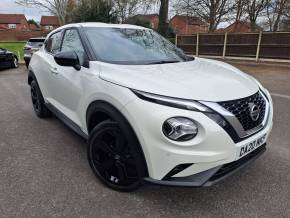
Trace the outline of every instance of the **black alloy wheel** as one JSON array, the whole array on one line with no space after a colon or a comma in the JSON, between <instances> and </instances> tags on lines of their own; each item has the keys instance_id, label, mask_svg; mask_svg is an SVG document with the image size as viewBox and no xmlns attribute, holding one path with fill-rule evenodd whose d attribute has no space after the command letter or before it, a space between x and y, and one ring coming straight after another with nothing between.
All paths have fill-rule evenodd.
<instances>
[{"instance_id":1,"label":"black alloy wheel","mask_svg":"<svg viewBox=\"0 0 290 218\"><path fill-rule=\"evenodd\" d=\"M107 120L101 123L96 126L92 131L89 141L88 156L90 164L94 172L100 179L104 184L116 190L121 191L131 191L138 188L141 184L142 179L140 173L138 169L139 162L136 157L137 157L135 149L132 149L126 136L123 132L119 126L117 122Z\"/></svg>"},{"instance_id":2,"label":"black alloy wheel","mask_svg":"<svg viewBox=\"0 0 290 218\"><path fill-rule=\"evenodd\" d=\"M31 98L33 107L36 113L39 113L40 109L40 99L38 95L37 88L36 90L36 86L37 85L33 84L31 86Z\"/></svg>"},{"instance_id":3,"label":"black alloy wheel","mask_svg":"<svg viewBox=\"0 0 290 218\"><path fill-rule=\"evenodd\" d=\"M48 117L52 114L51 113L47 108L45 105L41 92L38 86L38 85L35 80L33 80L30 85L31 93L31 98L33 107L36 114L39 118L43 118Z\"/></svg>"}]
</instances>

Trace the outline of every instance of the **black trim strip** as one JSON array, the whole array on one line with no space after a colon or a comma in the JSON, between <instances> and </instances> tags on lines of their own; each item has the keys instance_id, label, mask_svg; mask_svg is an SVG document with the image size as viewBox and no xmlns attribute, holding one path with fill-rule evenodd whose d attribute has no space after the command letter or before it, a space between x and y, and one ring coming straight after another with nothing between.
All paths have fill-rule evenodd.
<instances>
[{"instance_id":1,"label":"black trim strip","mask_svg":"<svg viewBox=\"0 0 290 218\"><path fill-rule=\"evenodd\" d=\"M45 103L46 107L59 119L71 129L83 138L87 140L88 139L88 135L82 131L80 127L65 115L50 103Z\"/></svg>"}]
</instances>

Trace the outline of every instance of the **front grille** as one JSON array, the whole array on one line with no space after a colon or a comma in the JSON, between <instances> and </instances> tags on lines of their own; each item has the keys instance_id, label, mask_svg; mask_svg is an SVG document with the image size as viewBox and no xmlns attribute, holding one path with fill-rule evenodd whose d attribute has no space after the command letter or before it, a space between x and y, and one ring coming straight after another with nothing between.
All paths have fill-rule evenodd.
<instances>
[{"instance_id":1,"label":"front grille","mask_svg":"<svg viewBox=\"0 0 290 218\"><path fill-rule=\"evenodd\" d=\"M236 100L229 101L219 102L220 105L233 114L234 114L239 121L243 127L245 131L250 130L256 127L261 124L264 118L266 109L266 103L264 97L259 93L261 92L257 92L257 93L251 96L244 98ZM253 103L259 108L260 112L258 119L255 121L252 120L250 113L250 108L248 104Z\"/></svg>"}]
</instances>

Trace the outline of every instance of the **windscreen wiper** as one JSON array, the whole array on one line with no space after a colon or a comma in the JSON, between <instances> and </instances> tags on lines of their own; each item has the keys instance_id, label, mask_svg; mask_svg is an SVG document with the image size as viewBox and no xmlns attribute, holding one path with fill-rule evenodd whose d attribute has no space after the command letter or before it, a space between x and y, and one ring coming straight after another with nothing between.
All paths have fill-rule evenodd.
<instances>
[{"instance_id":1,"label":"windscreen wiper","mask_svg":"<svg viewBox=\"0 0 290 218\"><path fill-rule=\"evenodd\" d=\"M172 63L176 63L181 61L175 60L163 60L159 61L151 62L147 63L148 65L155 64L161 64Z\"/></svg>"}]
</instances>

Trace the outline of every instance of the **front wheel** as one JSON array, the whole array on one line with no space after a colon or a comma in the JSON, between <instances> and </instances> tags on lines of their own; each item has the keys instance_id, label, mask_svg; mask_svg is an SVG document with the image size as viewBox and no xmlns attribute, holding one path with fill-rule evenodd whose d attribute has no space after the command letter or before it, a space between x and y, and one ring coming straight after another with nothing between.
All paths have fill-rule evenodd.
<instances>
[{"instance_id":1,"label":"front wheel","mask_svg":"<svg viewBox=\"0 0 290 218\"><path fill-rule=\"evenodd\" d=\"M141 185L143 180L140 166L144 164L139 157L140 154L136 148L139 146L138 142L132 134L132 132L128 134L128 130L124 131L121 129L117 122L107 120L97 125L92 131L89 138L88 155L89 162L92 169L96 175L106 186L119 191L131 191L137 189Z\"/></svg>"},{"instance_id":2,"label":"front wheel","mask_svg":"<svg viewBox=\"0 0 290 218\"><path fill-rule=\"evenodd\" d=\"M12 64L11 63L12 67L13 68L18 68L18 59L15 57L13 57Z\"/></svg>"}]
</instances>

